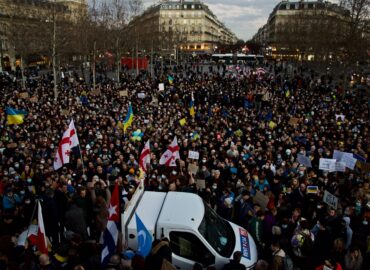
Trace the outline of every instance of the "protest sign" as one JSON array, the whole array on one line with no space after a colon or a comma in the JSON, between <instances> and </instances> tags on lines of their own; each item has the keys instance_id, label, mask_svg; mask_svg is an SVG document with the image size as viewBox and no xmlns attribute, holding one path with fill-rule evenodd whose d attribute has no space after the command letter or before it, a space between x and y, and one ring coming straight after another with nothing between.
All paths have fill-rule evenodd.
<instances>
[{"instance_id":1,"label":"protest sign","mask_svg":"<svg viewBox=\"0 0 370 270\"><path fill-rule=\"evenodd\" d=\"M123 90L119 92L120 97L128 97L128 90Z\"/></svg>"},{"instance_id":2,"label":"protest sign","mask_svg":"<svg viewBox=\"0 0 370 270\"><path fill-rule=\"evenodd\" d=\"M357 161L358 160L354 158L352 153L344 153L342 157L341 162L344 162L346 167L352 170L354 169Z\"/></svg>"},{"instance_id":3,"label":"protest sign","mask_svg":"<svg viewBox=\"0 0 370 270\"><path fill-rule=\"evenodd\" d=\"M263 210L266 209L269 200L267 196L266 196L261 192L259 191L258 190L253 198L253 202L259 204Z\"/></svg>"},{"instance_id":4,"label":"protest sign","mask_svg":"<svg viewBox=\"0 0 370 270\"><path fill-rule=\"evenodd\" d=\"M34 96L30 98L30 102L33 103L37 103L38 101L38 97L36 96Z\"/></svg>"},{"instance_id":5,"label":"protest sign","mask_svg":"<svg viewBox=\"0 0 370 270\"><path fill-rule=\"evenodd\" d=\"M184 118L182 119L180 119L179 122L181 126L184 126L186 123L186 119Z\"/></svg>"},{"instance_id":6,"label":"protest sign","mask_svg":"<svg viewBox=\"0 0 370 270\"><path fill-rule=\"evenodd\" d=\"M342 159L343 155L345 152L337 151L339 150L334 150L333 155L333 159L337 159L335 160L340 161Z\"/></svg>"},{"instance_id":7,"label":"protest sign","mask_svg":"<svg viewBox=\"0 0 370 270\"><path fill-rule=\"evenodd\" d=\"M164 91L164 83L159 83L158 87L159 91Z\"/></svg>"},{"instance_id":8,"label":"protest sign","mask_svg":"<svg viewBox=\"0 0 370 270\"><path fill-rule=\"evenodd\" d=\"M202 190L206 188L206 183L204 179L197 179L196 181L196 185L198 189Z\"/></svg>"},{"instance_id":9,"label":"protest sign","mask_svg":"<svg viewBox=\"0 0 370 270\"><path fill-rule=\"evenodd\" d=\"M298 162L306 167L307 167L311 168L312 166L310 158L305 156L301 154L298 154L297 159Z\"/></svg>"},{"instance_id":10,"label":"protest sign","mask_svg":"<svg viewBox=\"0 0 370 270\"><path fill-rule=\"evenodd\" d=\"M189 151L188 158L196 160L200 159L199 158L199 152L195 151Z\"/></svg>"},{"instance_id":11,"label":"protest sign","mask_svg":"<svg viewBox=\"0 0 370 270\"><path fill-rule=\"evenodd\" d=\"M344 162L336 162L335 165L335 171L340 172L345 172L346 167Z\"/></svg>"},{"instance_id":12,"label":"protest sign","mask_svg":"<svg viewBox=\"0 0 370 270\"><path fill-rule=\"evenodd\" d=\"M291 117L288 123L289 125L294 126L298 125L299 119L300 118Z\"/></svg>"},{"instance_id":13,"label":"protest sign","mask_svg":"<svg viewBox=\"0 0 370 270\"><path fill-rule=\"evenodd\" d=\"M198 171L199 167L197 165L193 164L189 164L188 167L188 172L191 174L196 175Z\"/></svg>"},{"instance_id":14,"label":"protest sign","mask_svg":"<svg viewBox=\"0 0 370 270\"><path fill-rule=\"evenodd\" d=\"M324 204L325 203L331 207L335 209L337 209L338 203L338 198L329 192L325 190L323 200Z\"/></svg>"},{"instance_id":15,"label":"protest sign","mask_svg":"<svg viewBox=\"0 0 370 270\"><path fill-rule=\"evenodd\" d=\"M19 98L26 99L30 98L29 97L29 94L26 92L21 92L23 93L19 93Z\"/></svg>"},{"instance_id":16,"label":"protest sign","mask_svg":"<svg viewBox=\"0 0 370 270\"><path fill-rule=\"evenodd\" d=\"M343 122L345 120L345 116L342 114L337 115L336 113L335 117L337 122L339 120Z\"/></svg>"},{"instance_id":17,"label":"protest sign","mask_svg":"<svg viewBox=\"0 0 370 270\"><path fill-rule=\"evenodd\" d=\"M140 92L139 94L138 92L138 98L143 99L145 98L145 93Z\"/></svg>"},{"instance_id":18,"label":"protest sign","mask_svg":"<svg viewBox=\"0 0 370 270\"><path fill-rule=\"evenodd\" d=\"M337 160L333 159L320 158L319 163L319 169L322 170L331 172L335 171L335 165L336 161Z\"/></svg>"},{"instance_id":19,"label":"protest sign","mask_svg":"<svg viewBox=\"0 0 370 270\"><path fill-rule=\"evenodd\" d=\"M101 94L101 90L100 89L96 89L91 91L91 95L96 96L102 95Z\"/></svg>"}]
</instances>

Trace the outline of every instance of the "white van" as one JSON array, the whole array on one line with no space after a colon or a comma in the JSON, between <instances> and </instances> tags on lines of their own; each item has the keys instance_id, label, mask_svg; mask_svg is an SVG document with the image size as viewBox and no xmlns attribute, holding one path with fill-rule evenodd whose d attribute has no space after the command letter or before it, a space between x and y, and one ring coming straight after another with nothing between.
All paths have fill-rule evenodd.
<instances>
[{"instance_id":1,"label":"white van","mask_svg":"<svg viewBox=\"0 0 370 270\"><path fill-rule=\"evenodd\" d=\"M220 217L197 195L192 193L178 192L155 192L145 191L141 184L122 215L122 230L123 236L129 248L137 250L137 233L135 213L139 216L145 226L152 235L154 239L160 239L166 236L170 241L170 246L172 250L172 263L177 269L186 270L191 270L195 262L201 263L204 267L210 266L214 266L219 270L232 259L232 256L235 251L241 251L243 255L241 262L249 269L253 269L257 260L257 251L255 243L252 237L245 229L230 222Z\"/></svg>"}]
</instances>

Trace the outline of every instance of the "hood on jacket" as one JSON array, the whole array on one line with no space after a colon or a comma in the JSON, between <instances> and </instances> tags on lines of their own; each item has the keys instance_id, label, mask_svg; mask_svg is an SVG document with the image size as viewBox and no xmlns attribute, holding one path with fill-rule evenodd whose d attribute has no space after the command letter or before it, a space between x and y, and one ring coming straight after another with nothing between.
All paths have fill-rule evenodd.
<instances>
[{"instance_id":1,"label":"hood on jacket","mask_svg":"<svg viewBox=\"0 0 370 270\"><path fill-rule=\"evenodd\" d=\"M350 224L350 217L343 217L343 219L345 222L346 227L348 228Z\"/></svg>"}]
</instances>

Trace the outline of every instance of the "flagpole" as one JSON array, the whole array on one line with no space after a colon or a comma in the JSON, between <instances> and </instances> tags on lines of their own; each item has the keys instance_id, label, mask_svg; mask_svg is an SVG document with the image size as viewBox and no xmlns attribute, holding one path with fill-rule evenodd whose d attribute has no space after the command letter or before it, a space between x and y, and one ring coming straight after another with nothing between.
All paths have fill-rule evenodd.
<instances>
[{"instance_id":1,"label":"flagpole","mask_svg":"<svg viewBox=\"0 0 370 270\"><path fill-rule=\"evenodd\" d=\"M27 229L26 238L27 240L30 229L30 225L32 224L32 221L34 217L36 209L38 205L39 200L40 201L39 199L35 199L35 205L33 209L33 210L29 224L28 228Z\"/></svg>"},{"instance_id":2,"label":"flagpole","mask_svg":"<svg viewBox=\"0 0 370 270\"><path fill-rule=\"evenodd\" d=\"M82 152L80 146L80 144L78 144L78 146L80 154L81 161L82 167L82 176L86 175L85 174L85 170L83 157Z\"/></svg>"}]
</instances>

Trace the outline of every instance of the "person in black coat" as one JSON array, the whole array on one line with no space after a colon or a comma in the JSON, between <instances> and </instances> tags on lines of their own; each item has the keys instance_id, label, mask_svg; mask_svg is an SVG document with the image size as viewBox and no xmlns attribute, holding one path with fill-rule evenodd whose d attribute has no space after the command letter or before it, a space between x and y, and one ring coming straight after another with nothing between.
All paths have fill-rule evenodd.
<instances>
[{"instance_id":1,"label":"person in black coat","mask_svg":"<svg viewBox=\"0 0 370 270\"><path fill-rule=\"evenodd\" d=\"M312 258L313 268L318 266L323 263L325 259L329 257L332 250L333 244L333 240L330 231L326 229L327 223L325 218L321 218L319 221L319 230L315 238Z\"/></svg>"},{"instance_id":2,"label":"person in black coat","mask_svg":"<svg viewBox=\"0 0 370 270\"><path fill-rule=\"evenodd\" d=\"M245 270L246 268L246 266L240 263L242 257L242 253L239 251L235 251L233 255L233 259L229 260L231 261L223 267L223 270Z\"/></svg>"}]
</instances>

